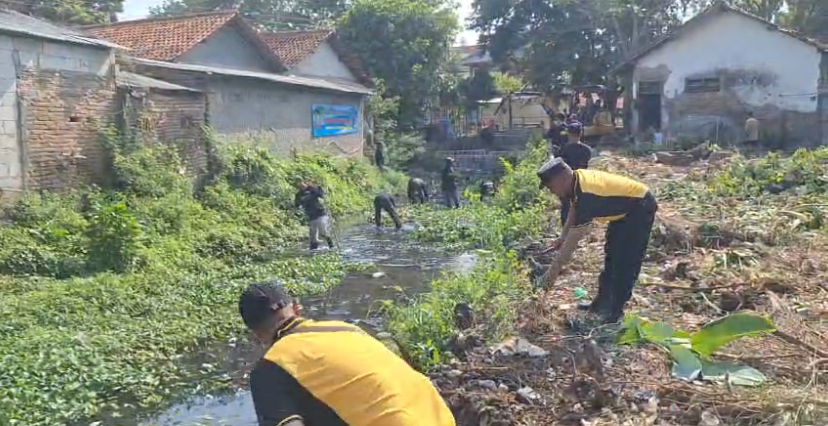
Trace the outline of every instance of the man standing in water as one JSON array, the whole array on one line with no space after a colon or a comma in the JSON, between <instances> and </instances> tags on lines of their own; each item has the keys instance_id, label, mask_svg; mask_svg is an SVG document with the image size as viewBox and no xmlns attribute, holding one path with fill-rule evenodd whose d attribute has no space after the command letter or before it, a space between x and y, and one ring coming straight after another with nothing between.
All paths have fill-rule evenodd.
<instances>
[{"instance_id":1,"label":"man standing in water","mask_svg":"<svg viewBox=\"0 0 828 426\"><path fill-rule=\"evenodd\" d=\"M588 232L593 221L608 222L606 234L604 270L600 273L598 294L591 304L580 307L601 315L607 323L615 322L622 318L625 304L632 297L632 289L638 278L649 240L657 209L657 203L654 196L644 184L622 176L601 171L581 169L574 171L559 158L554 158L545 163L537 172L541 188L546 188L562 199L570 202L571 208L560 238L551 247L559 251L544 276L545 286L551 286L555 282L563 267L570 259L579 242Z\"/></svg>"},{"instance_id":2,"label":"man standing in water","mask_svg":"<svg viewBox=\"0 0 828 426\"><path fill-rule=\"evenodd\" d=\"M457 184L458 176L454 168L454 159L448 156L445 160L444 168L441 173L441 187L444 197L446 205L450 208L459 208L460 206L459 196Z\"/></svg>"},{"instance_id":3,"label":"man standing in water","mask_svg":"<svg viewBox=\"0 0 828 426\"><path fill-rule=\"evenodd\" d=\"M375 224L378 229L382 226L381 214L383 210L390 215L395 224L395 228L399 231L402 227L402 224L396 210L396 204L393 196L387 193L380 193L375 197L373 202L375 213Z\"/></svg>"},{"instance_id":4,"label":"man standing in water","mask_svg":"<svg viewBox=\"0 0 828 426\"><path fill-rule=\"evenodd\" d=\"M275 283L252 284L239 299L239 312L245 324L267 352L251 372L249 382L259 426L455 426L453 415L429 379L416 371L379 341L362 331L359 327L341 321L318 321L302 318L297 304Z\"/></svg>"},{"instance_id":5,"label":"man standing in water","mask_svg":"<svg viewBox=\"0 0 828 426\"><path fill-rule=\"evenodd\" d=\"M303 209L309 224L310 250L314 250L318 248L319 244L319 237L324 238L331 249L334 248L334 243L329 231L330 223L330 218L323 204L324 192L321 187L315 186L302 181L298 186L299 190L295 197L295 206Z\"/></svg>"}]
</instances>

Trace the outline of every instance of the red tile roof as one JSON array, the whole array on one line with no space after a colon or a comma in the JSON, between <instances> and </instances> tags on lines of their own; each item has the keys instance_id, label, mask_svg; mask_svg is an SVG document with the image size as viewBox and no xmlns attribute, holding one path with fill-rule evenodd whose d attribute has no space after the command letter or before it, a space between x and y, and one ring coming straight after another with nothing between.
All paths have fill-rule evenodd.
<instances>
[{"instance_id":1,"label":"red tile roof","mask_svg":"<svg viewBox=\"0 0 828 426\"><path fill-rule=\"evenodd\" d=\"M283 64L289 68L296 66L303 60L315 52L321 44L328 40L335 32L329 29L305 31L294 31L270 33L259 33L270 49L279 57Z\"/></svg>"},{"instance_id":2,"label":"red tile roof","mask_svg":"<svg viewBox=\"0 0 828 426\"><path fill-rule=\"evenodd\" d=\"M260 32L260 37L264 42L279 59L282 64L289 69L295 67L305 59L315 53L321 44L327 42L352 74L356 77L359 82L367 87L373 87L373 82L362 66L361 61L352 53L347 50L337 36L335 30L327 29L316 30L275 32L275 33Z\"/></svg>"},{"instance_id":3,"label":"red tile roof","mask_svg":"<svg viewBox=\"0 0 828 426\"><path fill-rule=\"evenodd\" d=\"M82 30L94 37L107 40L131 49L131 54L142 58L163 61L172 61L183 54L227 24L237 16L236 11L215 12L185 15L166 18L154 18L83 27Z\"/></svg>"}]
</instances>

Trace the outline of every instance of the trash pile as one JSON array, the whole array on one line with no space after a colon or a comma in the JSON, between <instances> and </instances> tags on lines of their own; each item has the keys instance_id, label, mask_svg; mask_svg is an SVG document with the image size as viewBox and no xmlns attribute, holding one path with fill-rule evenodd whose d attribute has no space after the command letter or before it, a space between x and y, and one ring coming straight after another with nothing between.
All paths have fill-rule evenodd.
<instances>
[{"instance_id":1,"label":"trash pile","mask_svg":"<svg viewBox=\"0 0 828 426\"><path fill-rule=\"evenodd\" d=\"M604 325L576 308L580 301L594 294L603 262L603 229L594 229L553 288L517 305L520 320L512 337L488 348L472 337L475 329L460 331L457 339L479 343L465 346L461 357L431 374L463 426L554 425L606 426L671 425L827 425L828 421L828 238L821 226L789 226L796 216L779 217L780 211L795 211L805 203L813 204L814 196L799 202L795 196L778 195L775 200L759 202L724 196L666 196L681 180L697 180L698 186L683 189L692 193L728 165L726 160L671 166L643 159L602 156L597 167L631 175L649 184L659 195L659 217L644 267L623 324ZM544 240L527 246L523 255L543 264ZM821 208L828 208L827 194Z\"/></svg>"}]
</instances>

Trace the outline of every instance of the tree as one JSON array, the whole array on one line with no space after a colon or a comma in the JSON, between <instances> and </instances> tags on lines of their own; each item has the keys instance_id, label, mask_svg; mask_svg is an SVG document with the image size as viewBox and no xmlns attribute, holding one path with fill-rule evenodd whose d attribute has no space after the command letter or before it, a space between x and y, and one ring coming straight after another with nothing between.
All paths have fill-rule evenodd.
<instances>
[{"instance_id":1,"label":"tree","mask_svg":"<svg viewBox=\"0 0 828 426\"><path fill-rule=\"evenodd\" d=\"M280 30L301 29L332 26L335 20L340 17L347 11L351 4L351 0L199 0L165 0L162 5L150 9L150 15L155 16L171 16L185 13L204 12L224 10L238 10L243 16L262 28L273 31Z\"/></svg>"},{"instance_id":2,"label":"tree","mask_svg":"<svg viewBox=\"0 0 828 426\"><path fill-rule=\"evenodd\" d=\"M7 3L6 7L18 12L58 23L76 25L86 25L110 22L110 18L116 13L123 12L123 6L124 0L99 0L95 1L85 0L54 0L50 1L32 0L23 0Z\"/></svg>"},{"instance_id":3,"label":"tree","mask_svg":"<svg viewBox=\"0 0 828 426\"><path fill-rule=\"evenodd\" d=\"M338 34L350 51L357 55L371 75L385 82L388 97L399 97L398 124L402 130L414 128L427 102L439 97L442 77L448 72L449 45L458 27L456 15L442 4L425 0L358 0L343 17L338 28Z\"/></svg>"},{"instance_id":4,"label":"tree","mask_svg":"<svg viewBox=\"0 0 828 426\"><path fill-rule=\"evenodd\" d=\"M787 27L798 31L808 36L820 39L828 39L828 2L821 0L787 0L788 7L786 12L781 13L780 20L781 24Z\"/></svg>"},{"instance_id":5,"label":"tree","mask_svg":"<svg viewBox=\"0 0 828 426\"><path fill-rule=\"evenodd\" d=\"M525 84L521 77L501 72L494 72L491 73L495 89L500 95L507 95L521 90L525 85Z\"/></svg>"},{"instance_id":6,"label":"tree","mask_svg":"<svg viewBox=\"0 0 828 426\"><path fill-rule=\"evenodd\" d=\"M680 18L691 0L475 0L472 27L484 34L481 41L485 44L496 62L517 62L523 70L528 82L539 88L568 84L604 83L609 70L621 60L672 29L681 22Z\"/></svg>"}]
</instances>

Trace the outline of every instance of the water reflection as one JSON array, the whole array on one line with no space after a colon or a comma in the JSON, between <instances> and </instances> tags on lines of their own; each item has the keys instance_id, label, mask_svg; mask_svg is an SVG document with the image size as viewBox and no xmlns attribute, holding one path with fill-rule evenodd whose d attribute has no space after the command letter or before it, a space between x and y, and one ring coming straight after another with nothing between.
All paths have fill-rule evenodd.
<instances>
[{"instance_id":1,"label":"water reflection","mask_svg":"<svg viewBox=\"0 0 828 426\"><path fill-rule=\"evenodd\" d=\"M308 316L314 318L358 321L374 327L378 325L376 315L370 315L375 302L392 298L401 290L411 294L424 291L442 267L460 271L470 269L476 259L474 255L449 256L437 247L419 244L407 238L405 234L413 229L413 225L407 225L399 232L387 227L377 231L372 225L357 225L342 231L338 237L340 253L346 261L355 262L375 263L382 274L356 273L347 276L340 285L328 293L302 300ZM154 420L140 424L144 426L256 426L257 422L249 392L240 391L234 394L218 397L204 397L178 405ZM260 355L259 350L248 345L237 345L233 350L234 365L243 365L240 360L251 361Z\"/></svg>"}]
</instances>

